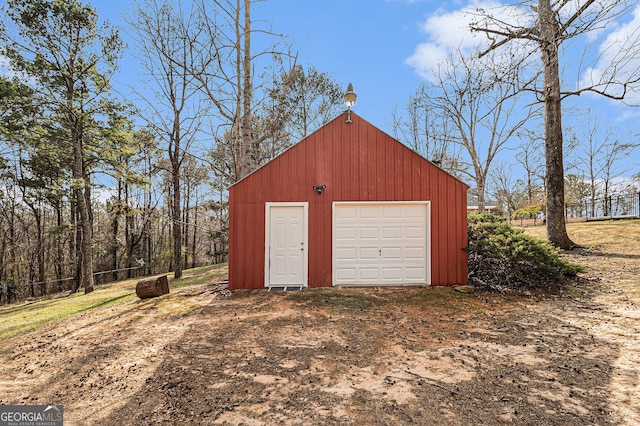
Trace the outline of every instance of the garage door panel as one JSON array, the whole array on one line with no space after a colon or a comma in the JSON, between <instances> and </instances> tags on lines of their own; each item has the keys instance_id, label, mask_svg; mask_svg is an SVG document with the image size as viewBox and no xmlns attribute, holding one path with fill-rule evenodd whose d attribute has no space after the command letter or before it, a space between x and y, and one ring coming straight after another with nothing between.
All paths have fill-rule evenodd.
<instances>
[{"instance_id":1,"label":"garage door panel","mask_svg":"<svg viewBox=\"0 0 640 426\"><path fill-rule=\"evenodd\" d=\"M404 229L406 239L418 239L423 240L426 236L426 231L425 227L406 226Z\"/></svg>"},{"instance_id":2,"label":"garage door panel","mask_svg":"<svg viewBox=\"0 0 640 426\"><path fill-rule=\"evenodd\" d=\"M359 250L359 254L358 259L361 260L378 260L379 256L379 249L376 247L364 247Z\"/></svg>"},{"instance_id":3,"label":"garage door panel","mask_svg":"<svg viewBox=\"0 0 640 426\"><path fill-rule=\"evenodd\" d=\"M405 248L405 259L410 260L421 260L425 258L426 256L426 252L424 248L425 247L409 247Z\"/></svg>"},{"instance_id":4,"label":"garage door panel","mask_svg":"<svg viewBox=\"0 0 640 426\"><path fill-rule=\"evenodd\" d=\"M341 281L352 281L356 279L356 269L354 268L338 268L337 271L337 278Z\"/></svg>"},{"instance_id":5,"label":"garage door panel","mask_svg":"<svg viewBox=\"0 0 640 426\"><path fill-rule=\"evenodd\" d=\"M420 267L408 267L406 268L405 269L405 275L407 280L409 280L417 282L425 281L426 280L426 276L424 268Z\"/></svg>"},{"instance_id":6,"label":"garage door panel","mask_svg":"<svg viewBox=\"0 0 640 426\"><path fill-rule=\"evenodd\" d=\"M345 260L356 260L356 248L352 247L348 247L350 248L344 248L338 249L338 257Z\"/></svg>"},{"instance_id":7,"label":"garage door panel","mask_svg":"<svg viewBox=\"0 0 640 426\"><path fill-rule=\"evenodd\" d=\"M383 206L381 209L382 213L381 217L384 218L400 218L404 216L405 214L405 209L401 206Z\"/></svg>"},{"instance_id":8,"label":"garage door panel","mask_svg":"<svg viewBox=\"0 0 640 426\"><path fill-rule=\"evenodd\" d=\"M390 280L399 281L402 279L402 268L396 267L397 268L384 267L386 268L382 268L382 276L383 280L388 281Z\"/></svg>"},{"instance_id":9,"label":"garage door panel","mask_svg":"<svg viewBox=\"0 0 640 426\"><path fill-rule=\"evenodd\" d=\"M360 239L375 239L375 240L379 239L379 229L376 227L361 227L359 237L360 235Z\"/></svg>"},{"instance_id":10,"label":"garage door panel","mask_svg":"<svg viewBox=\"0 0 640 426\"><path fill-rule=\"evenodd\" d=\"M359 270L360 280L378 280L379 278L379 272L378 268L360 268Z\"/></svg>"},{"instance_id":11,"label":"garage door panel","mask_svg":"<svg viewBox=\"0 0 640 426\"><path fill-rule=\"evenodd\" d=\"M354 206L348 207L350 206L342 206L345 208L342 208L338 211L336 211L336 217L341 219L356 218L356 207Z\"/></svg>"},{"instance_id":12,"label":"garage door panel","mask_svg":"<svg viewBox=\"0 0 640 426\"><path fill-rule=\"evenodd\" d=\"M381 258L383 260L396 260L401 261L403 256L403 248L401 247L387 247L382 249Z\"/></svg>"},{"instance_id":13,"label":"garage door panel","mask_svg":"<svg viewBox=\"0 0 640 426\"><path fill-rule=\"evenodd\" d=\"M428 283L427 265L428 261L427 241L428 229L428 205L423 203L384 202L372 204L346 204L336 203L334 210L334 284L357 285L384 285L421 284Z\"/></svg>"},{"instance_id":14,"label":"garage door panel","mask_svg":"<svg viewBox=\"0 0 640 426\"><path fill-rule=\"evenodd\" d=\"M376 206L360 206L356 207L358 213L356 214L358 218L365 219L369 218L372 219L377 219L378 217L378 207Z\"/></svg>"},{"instance_id":15,"label":"garage door panel","mask_svg":"<svg viewBox=\"0 0 640 426\"><path fill-rule=\"evenodd\" d=\"M337 228L336 232L338 240L339 239L349 239L354 240L356 237L356 228L351 226L352 227L341 227Z\"/></svg>"},{"instance_id":16,"label":"garage door panel","mask_svg":"<svg viewBox=\"0 0 640 426\"><path fill-rule=\"evenodd\" d=\"M403 234L403 230L401 226L392 227L388 226L384 226L382 229L382 238L387 239L402 239Z\"/></svg>"}]
</instances>

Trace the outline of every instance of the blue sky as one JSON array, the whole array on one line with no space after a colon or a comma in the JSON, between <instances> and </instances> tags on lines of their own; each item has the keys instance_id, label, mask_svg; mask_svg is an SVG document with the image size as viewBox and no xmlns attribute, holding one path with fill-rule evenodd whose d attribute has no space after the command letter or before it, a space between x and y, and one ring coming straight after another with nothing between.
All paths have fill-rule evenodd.
<instances>
[{"instance_id":1,"label":"blue sky","mask_svg":"<svg viewBox=\"0 0 640 426\"><path fill-rule=\"evenodd\" d=\"M458 46L469 47L480 42L481 38L471 36L466 28L468 18L460 11L466 8L488 7L500 5L496 0L476 0L445 3L428 0L328 0L319 1L267 0L253 3L252 12L253 26L271 27L272 32L286 34L299 54L299 62L304 65L312 64L319 70L328 72L340 83L352 82L359 99L353 109L373 124L391 133L391 112L394 106L402 107L418 85L428 77L430 68L438 62L439 58ZM601 116L609 115L609 119L621 128L628 128L636 118L636 109L591 96L584 96L566 103L584 108L590 108ZM92 2L102 19L108 19L116 25L125 26L123 18L132 8L131 2L123 0L97 0ZM136 64L127 54L122 62L123 71L118 78L120 84L136 84ZM615 33L615 29L607 32L596 33L591 41L593 50L601 48L601 42ZM633 25L640 26L640 12ZM577 51L584 45L577 43ZM254 46L260 41L254 39Z\"/></svg>"},{"instance_id":2,"label":"blue sky","mask_svg":"<svg viewBox=\"0 0 640 426\"><path fill-rule=\"evenodd\" d=\"M254 2L252 8L254 27L270 28L274 32L286 35L298 53L298 62L304 65L311 64L319 70L330 73L337 81L345 85L351 81L358 96L354 110L365 119L392 135L391 116L394 107L402 108L421 82L429 78L431 68L447 54L457 47L468 49L482 41L482 37L472 37L468 31L468 16L463 9L489 8L501 5L498 0L470 0L447 2L437 2L433 0L267 0ZM577 130L585 125L587 108L607 126L612 126L621 134L638 133L636 124L640 110L591 95L583 95L564 102L567 109L564 124ZM640 32L640 8L624 22L617 23L569 45L565 62L578 64L586 42L596 55L592 57L591 70L598 74L599 61L612 52L604 47L631 34L637 37ZM95 7L101 20L108 19L112 24L123 27L123 36L127 42L125 18L134 7L130 0L95 0L90 3ZM144 77L130 50L121 61L121 70L113 84L126 97L132 98L130 86L137 86ZM640 171L640 165L635 156L627 159L632 174ZM571 84L576 85L586 74L573 72ZM630 101L640 104L640 95L634 93ZM632 70L640 62L640 58L628 65ZM253 44L258 45L259 41L254 35ZM568 107L580 109L578 113Z\"/></svg>"},{"instance_id":3,"label":"blue sky","mask_svg":"<svg viewBox=\"0 0 640 426\"><path fill-rule=\"evenodd\" d=\"M419 27L433 9L429 2L340 0L307 1L279 0L268 0L264 2L256 2L252 7L252 17L255 27L270 28L276 33L285 34L298 52L298 62L304 65L311 64L319 70L327 72L346 87L347 83L352 82L358 97L354 110L370 122L386 131L390 131L390 115L393 105L404 103L422 79L411 66L405 63L416 47L425 37ZM129 13L132 7L130 2L121 0L109 1L98 0L90 3L96 8L101 19L109 19L111 23L125 27L124 17ZM140 77L131 72L136 66L131 57L127 54L121 63L123 70L119 75L117 84L136 84L131 80ZM259 41L256 35L252 43L258 45Z\"/></svg>"},{"instance_id":4,"label":"blue sky","mask_svg":"<svg viewBox=\"0 0 640 426\"><path fill-rule=\"evenodd\" d=\"M313 63L317 68L335 75L336 80L346 83L352 82L358 97L354 110L375 125L388 131L389 115L394 104L403 104L421 81L420 76L405 62L423 37L419 29L420 23L433 9L429 2L410 3L398 1L334 1L305 1L271 0L254 9L273 14L274 30L282 28L284 32L290 34L299 51L300 63Z\"/></svg>"}]
</instances>

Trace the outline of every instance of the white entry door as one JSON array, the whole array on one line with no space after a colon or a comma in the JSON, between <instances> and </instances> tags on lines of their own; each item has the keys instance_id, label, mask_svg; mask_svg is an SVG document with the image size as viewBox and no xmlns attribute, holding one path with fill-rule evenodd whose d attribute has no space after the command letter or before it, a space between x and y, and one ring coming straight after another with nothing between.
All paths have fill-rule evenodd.
<instances>
[{"instance_id":1,"label":"white entry door","mask_svg":"<svg viewBox=\"0 0 640 426\"><path fill-rule=\"evenodd\" d=\"M333 285L397 285L430 284L429 261L429 202L408 202L350 203L342 202L334 204L333 215Z\"/></svg>"},{"instance_id":2,"label":"white entry door","mask_svg":"<svg viewBox=\"0 0 640 426\"><path fill-rule=\"evenodd\" d=\"M266 214L267 227L266 231L265 270L265 287L294 285L299 286L307 286L308 240L307 242L308 228L307 220L308 208L308 203L267 203Z\"/></svg>"}]
</instances>

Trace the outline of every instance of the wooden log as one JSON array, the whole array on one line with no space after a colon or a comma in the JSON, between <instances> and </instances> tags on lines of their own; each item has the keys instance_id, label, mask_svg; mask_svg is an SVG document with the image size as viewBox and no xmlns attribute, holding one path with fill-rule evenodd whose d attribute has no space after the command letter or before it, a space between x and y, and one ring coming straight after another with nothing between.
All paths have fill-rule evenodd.
<instances>
[{"instance_id":1,"label":"wooden log","mask_svg":"<svg viewBox=\"0 0 640 426\"><path fill-rule=\"evenodd\" d=\"M164 294L168 294L169 290L168 279L166 275L156 277L146 278L139 281L136 286L136 294L140 299L149 298L160 296Z\"/></svg>"}]
</instances>

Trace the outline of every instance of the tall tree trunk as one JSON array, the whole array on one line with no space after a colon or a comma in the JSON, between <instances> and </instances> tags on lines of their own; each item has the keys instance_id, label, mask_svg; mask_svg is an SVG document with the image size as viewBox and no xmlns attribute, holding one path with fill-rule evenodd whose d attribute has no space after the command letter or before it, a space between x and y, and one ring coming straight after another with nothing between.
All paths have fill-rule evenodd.
<instances>
[{"instance_id":1,"label":"tall tree trunk","mask_svg":"<svg viewBox=\"0 0 640 426\"><path fill-rule=\"evenodd\" d=\"M122 180L118 179L118 190L117 205L114 207L112 225L111 259L112 279L114 282L118 280L118 245L119 223L119 219L122 212L121 208L122 206Z\"/></svg>"},{"instance_id":2,"label":"tall tree trunk","mask_svg":"<svg viewBox=\"0 0 640 426\"><path fill-rule=\"evenodd\" d=\"M590 197L590 216L593 217L595 216L595 211L596 189L596 184L593 172L591 170L591 174Z\"/></svg>"},{"instance_id":3,"label":"tall tree trunk","mask_svg":"<svg viewBox=\"0 0 640 426\"><path fill-rule=\"evenodd\" d=\"M76 192L76 205L78 213L79 222L77 228L78 233L77 250L78 255L77 272L77 281L72 289L72 293L76 291L83 286L85 290L85 294L94 291L94 285L92 255L92 234L91 213L90 208L87 204L90 199L89 185L85 172L82 134L81 130L74 128L72 131L72 141L74 158L73 163L73 175L75 182L82 182L82 187L78 188Z\"/></svg>"},{"instance_id":4,"label":"tall tree trunk","mask_svg":"<svg viewBox=\"0 0 640 426\"><path fill-rule=\"evenodd\" d=\"M604 212L604 216L612 216L612 211L611 213L612 207L611 200L609 194L609 179L605 177L604 182L604 186L603 197L605 201L604 204L605 208Z\"/></svg>"},{"instance_id":5,"label":"tall tree trunk","mask_svg":"<svg viewBox=\"0 0 640 426\"><path fill-rule=\"evenodd\" d=\"M6 273L6 267L5 256L7 244L7 238L3 234L0 246L0 303L4 304L8 304L8 281Z\"/></svg>"},{"instance_id":6,"label":"tall tree trunk","mask_svg":"<svg viewBox=\"0 0 640 426\"><path fill-rule=\"evenodd\" d=\"M54 207L56 212L56 228L57 230L55 239L56 251L55 276L57 281L56 286L57 291L62 291L62 286L63 272L64 270L63 265L65 261L64 258L64 245L62 235L63 214L62 213L62 200L58 199Z\"/></svg>"},{"instance_id":7,"label":"tall tree trunk","mask_svg":"<svg viewBox=\"0 0 640 426\"><path fill-rule=\"evenodd\" d=\"M12 295L15 301L17 298L16 289L18 283L16 261L17 263L17 251L15 222L16 216L14 200L11 200L11 205L10 220L8 221L9 229L9 252L8 285L7 289L8 293L8 302L10 302ZM9 288L10 285L14 288Z\"/></svg>"},{"instance_id":8,"label":"tall tree trunk","mask_svg":"<svg viewBox=\"0 0 640 426\"><path fill-rule=\"evenodd\" d=\"M124 205L126 206L125 223L125 230L124 228L126 251L126 267L127 269L126 274L127 278L133 278L133 260L135 248L137 244L136 241L136 237L133 230L134 228L134 217L131 213L130 209L129 184L125 183L124 186Z\"/></svg>"},{"instance_id":9,"label":"tall tree trunk","mask_svg":"<svg viewBox=\"0 0 640 426\"><path fill-rule=\"evenodd\" d=\"M237 48L236 53L236 65L238 74L237 81L238 87L240 94L237 101L238 111L235 116L239 117L240 159L240 174L238 180L243 178L253 170L253 161L251 135L251 110L252 92L251 69L251 40L250 0L244 0L244 28L241 30L240 22L241 0L237 0L235 25L236 25Z\"/></svg>"},{"instance_id":10,"label":"tall tree trunk","mask_svg":"<svg viewBox=\"0 0 640 426\"><path fill-rule=\"evenodd\" d=\"M79 240L77 204L75 201L78 197L78 190L74 189L72 192L72 200L70 200L70 206L69 221L72 226L72 233L74 234L69 237L69 249L68 256L69 262L68 266L70 274L73 269L74 279L71 289L71 293L75 293L80 287L79 274L79 269L77 266L77 261L79 254L77 249ZM76 263L73 263L73 259L76 259Z\"/></svg>"},{"instance_id":11,"label":"tall tree trunk","mask_svg":"<svg viewBox=\"0 0 640 426\"><path fill-rule=\"evenodd\" d=\"M476 176L477 198L477 204L478 212L481 213L485 211L485 176L482 171L481 167L476 167Z\"/></svg>"},{"instance_id":12,"label":"tall tree trunk","mask_svg":"<svg viewBox=\"0 0 640 426\"><path fill-rule=\"evenodd\" d=\"M29 262L29 271L28 275L29 291L30 297L35 297L35 285L36 277L34 265L36 261L35 259L37 256L35 252L33 252L31 258Z\"/></svg>"},{"instance_id":13,"label":"tall tree trunk","mask_svg":"<svg viewBox=\"0 0 640 426\"><path fill-rule=\"evenodd\" d=\"M40 284L40 294L44 296L47 292L47 289L45 279L45 266L44 233L44 224L45 218L43 217L44 213L38 209L38 214L34 216L36 217L37 233L37 280Z\"/></svg>"},{"instance_id":14,"label":"tall tree trunk","mask_svg":"<svg viewBox=\"0 0 640 426\"><path fill-rule=\"evenodd\" d=\"M152 255L151 221L151 189L147 188L144 193L144 222L143 229L144 241L144 245L145 273L147 275L151 275L152 271L151 267ZM148 170L151 170L151 160L149 160Z\"/></svg>"},{"instance_id":15,"label":"tall tree trunk","mask_svg":"<svg viewBox=\"0 0 640 426\"><path fill-rule=\"evenodd\" d=\"M196 202L194 211L192 243L191 257L192 261L191 268L196 268L196 244L197 240L198 220L198 192L196 188Z\"/></svg>"},{"instance_id":16,"label":"tall tree trunk","mask_svg":"<svg viewBox=\"0 0 640 426\"><path fill-rule=\"evenodd\" d=\"M44 228L43 224L44 220L43 216L44 214L42 209L40 203L32 202L25 198L25 202L32 212L35 224L36 240L36 246L32 255L29 268L29 272L30 292L32 297L35 296L34 286L34 282L39 282L40 294L42 295L46 294L44 248ZM23 194L25 193L26 189L23 189Z\"/></svg>"},{"instance_id":17,"label":"tall tree trunk","mask_svg":"<svg viewBox=\"0 0 640 426\"><path fill-rule=\"evenodd\" d=\"M179 141L179 136L174 141L173 152L170 159L172 167L172 225L173 247L173 265L174 277L177 279L182 277L182 233L181 214L180 171L180 165L179 158L180 154Z\"/></svg>"},{"instance_id":18,"label":"tall tree trunk","mask_svg":"<svg viewBox=\"0 0 640 426\"><path fill-rule=\"evenodd\" d=\"M544 108L545 142L546 172L547 226L547 235L551 243L560 248L569 248L575 245L567 235L564 213L564 180L563 157L563 132L561 120L561 91L559 75L558 40L559 25L551 7L550 0L539 0L538 7L540 26L541 46L544 69L544 85L545 89Z\"/></svg>"},{"instance_id":19,"label":"tall tree trunk","mask_svg":"<svg viewBox=\"0 0 640 426\"><path fill-rule=\"evenodd\" d=\"M251 29L250 8L251 0L244 0L244 26L243 71L243 121L242 125L243 133L243 140L245 152L245 159L247 162L246 169L248 175L255 167L254 151L251 139L251 118L252 89L251 66Z\"/></svg>"},{"instance_id":20,"label":"tall tree trunk","mask_svg":"<svg viewBox=\"0 0 640 426\"><path fill-rule=\"evenodd\" d=\"M189 206L191 195L191 184L188 179L185 180L186 186L186 195L184 200L183 213L184 211L183 220L183 233L184 241L183 246L185 246L183 264L186 268L188 264L188 260L189 250L188 251L189 244L189 238L190 216Z\"/></svg>"}]
</instances>

